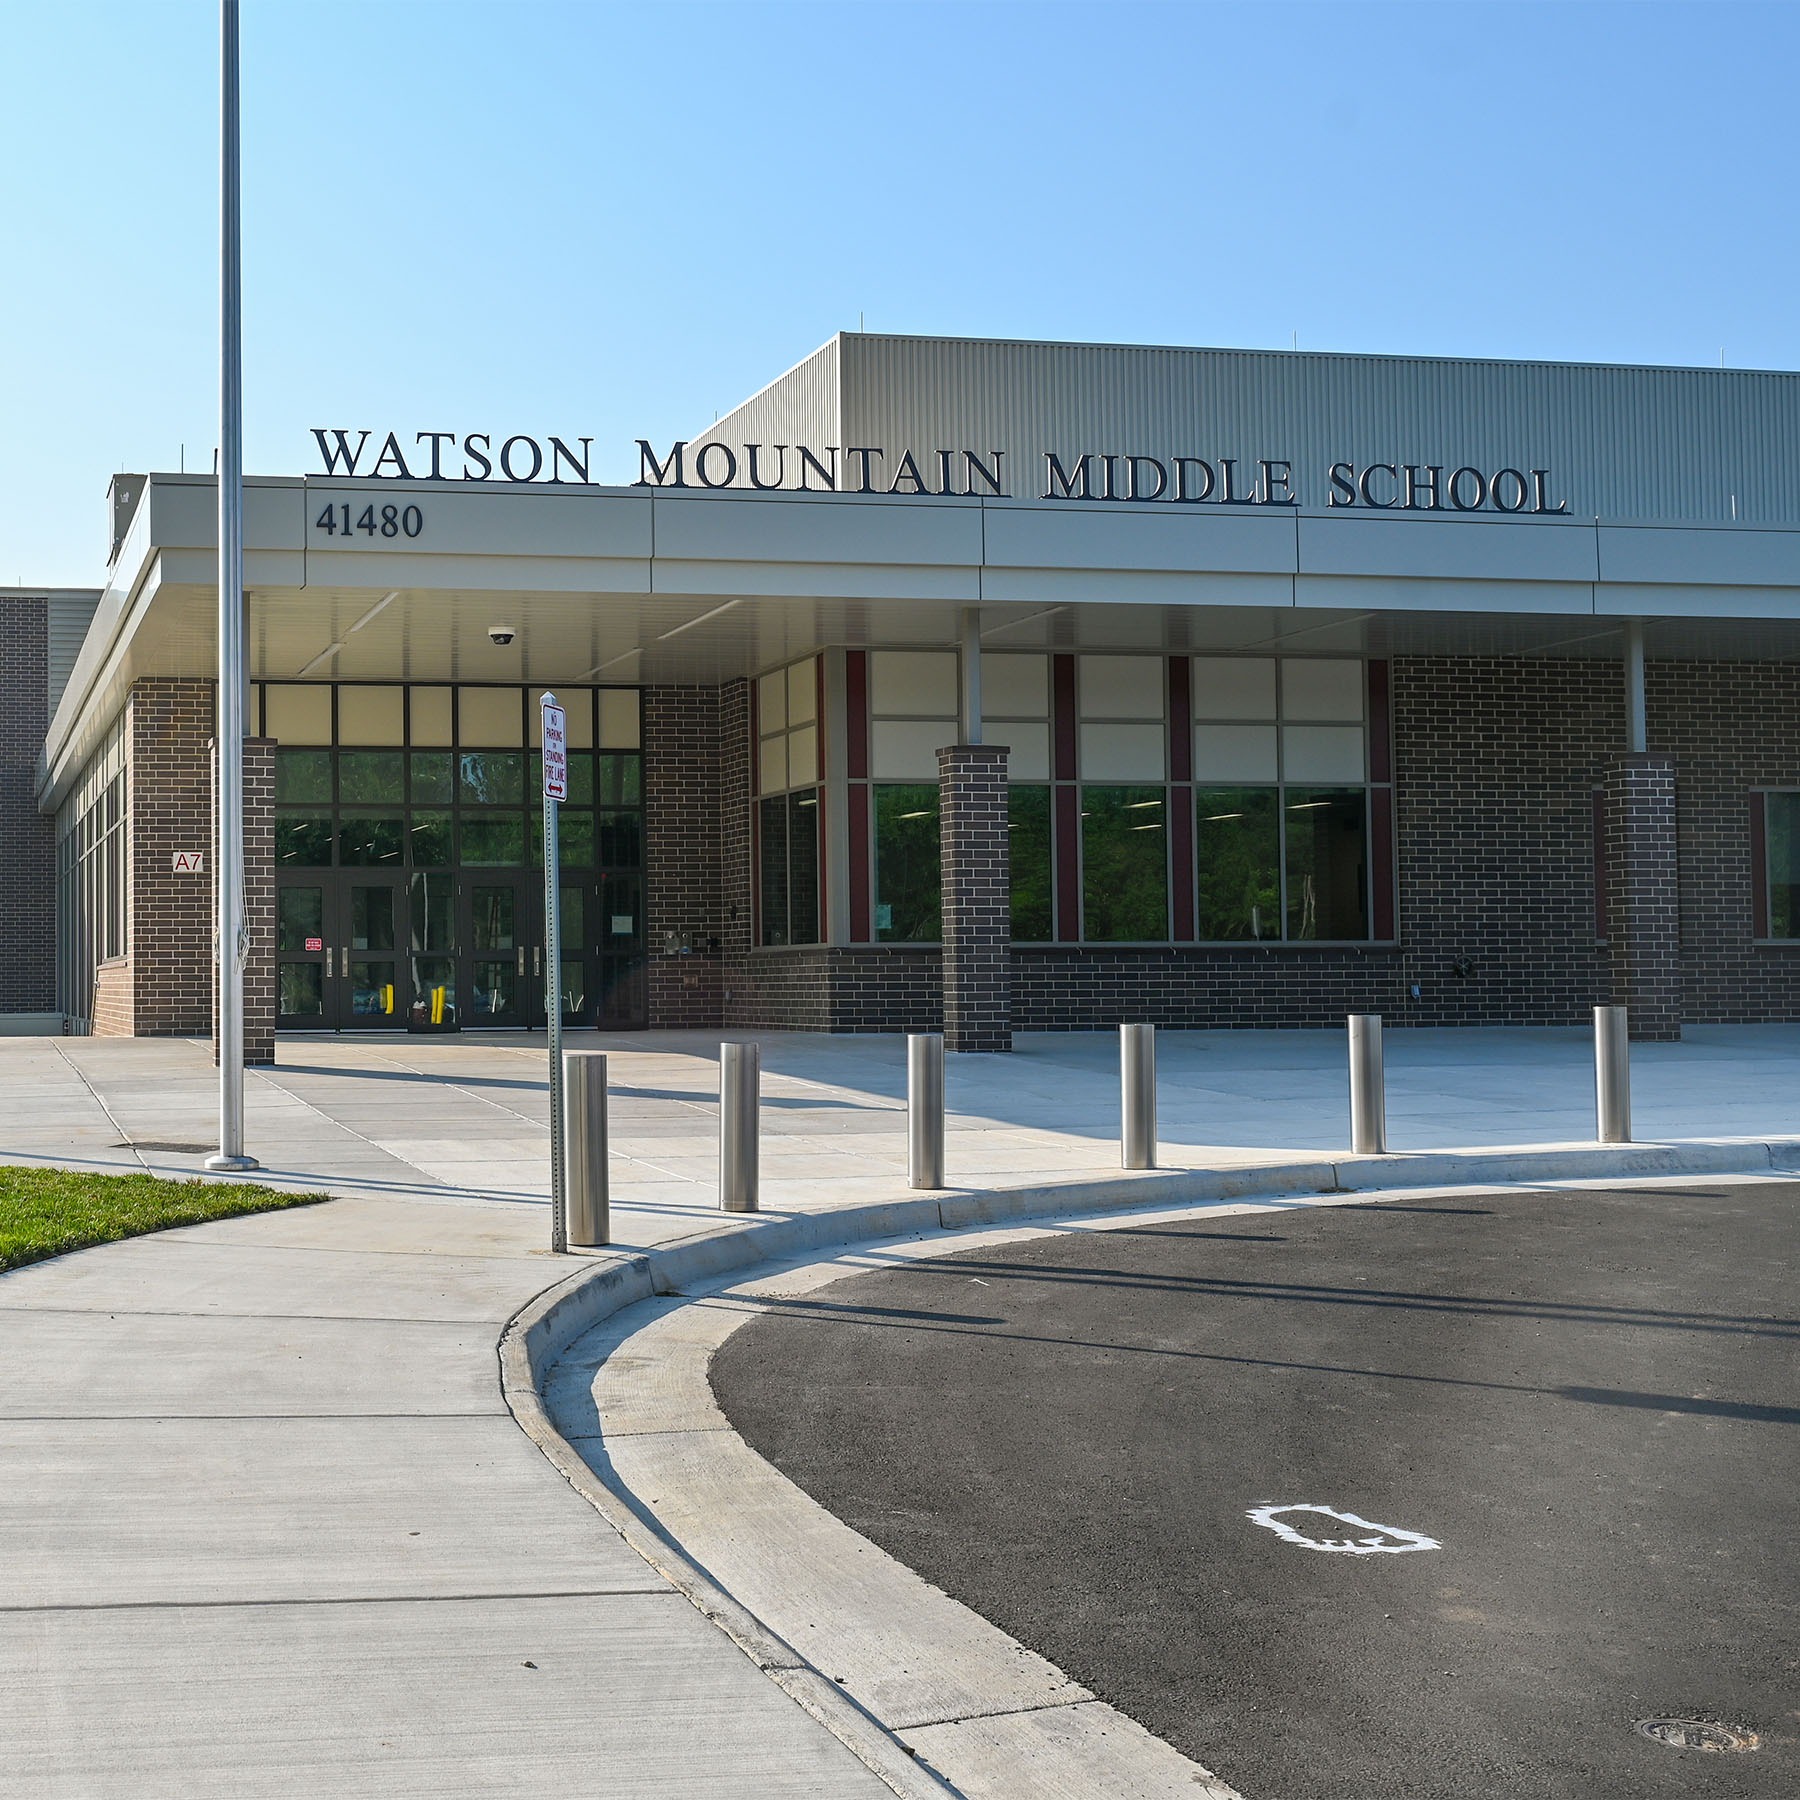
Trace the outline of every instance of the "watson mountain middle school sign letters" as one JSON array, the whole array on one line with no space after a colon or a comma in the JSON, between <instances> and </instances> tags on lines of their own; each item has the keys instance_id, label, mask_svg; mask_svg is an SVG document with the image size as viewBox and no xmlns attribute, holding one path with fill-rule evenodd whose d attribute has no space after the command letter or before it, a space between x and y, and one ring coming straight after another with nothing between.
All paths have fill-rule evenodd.
<instances>
[{"instance_id":1,"label":"watson mountain middle school sign letters","mask_svg":"<svg viewBox=\"0 0 1800 1800\"><path fill-rule=\"evenodd\" d=\"M1305 504L1386 509L1567 515L1570 503L1558 497L1548 468L1431 463L1333 461L1319 474L1317 492L1309 492L1290 459L1043 450L1033 471L1038 498L1287 507ZM1012 497L1013 470L1005 450L946 449L889 451L879 447L676 441L659 457L649 440L637 439L641 467L635 486L654 488L752 489L966 497ZM392 430L374 444L371 430L312 428L325 474L385 479L564 484L588 484L592 437L564 438L515 434L496 443L494 433L415 432L410 452Z\"/></svg>"}]
</instances>

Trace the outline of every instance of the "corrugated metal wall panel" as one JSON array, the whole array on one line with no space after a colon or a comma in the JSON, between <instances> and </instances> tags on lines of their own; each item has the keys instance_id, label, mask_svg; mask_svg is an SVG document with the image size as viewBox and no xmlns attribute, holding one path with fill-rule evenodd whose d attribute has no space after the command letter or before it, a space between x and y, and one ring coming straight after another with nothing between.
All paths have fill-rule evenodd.
<instances>
[{"instance_id":1,"label":"corrugated metal wall panel","mask_svg":"<svg viewBox=\"0 0 1800 1800\"><path fill-rule=\"evenodd\" d=\"M842 428L849 442L926 451L941 448L1006 451L1012 495L1040 495L1044 451L1235 457L1248 475L1259 457L1290 459L1301 504L1323 506L1331 462L1443 465L1446 478L1458 466L1551 470L1554 499L1567 499L1574 516L1653 520L1732 520L1751 523L1800 522L1800 374L1394 358L1307 353L1048 344L844 335Z\"/></svg>"},{"instance_id":2,"label":"corrugated metal wall panel","mask_svg":"<svg viewBox=\"0 0 1800 1800\"><path fill-rule=\"evenodd\" d=\"M743 444L806 446L823 456L827 446L839 444L839 339L835 338L690 441L690 459L705 443L721 441L740 454ZM740 467L735 486L750 486L747 468ZM785 485L799 485L791 463ZM761 466L765 481L771 477L773 462Z\"/></svg>"},{"instance_id":3,"label":"corrugated metal wall panel","mask_svg":"<svg viewBox=\"0 0 1800 1800\"><path fill-rule=\"evenodd\" d=\"M89 595L53 595L48 602L48 714L53 715L61 698L92 619L99 597L97 593Z\"/></svg>"}]
</instances>

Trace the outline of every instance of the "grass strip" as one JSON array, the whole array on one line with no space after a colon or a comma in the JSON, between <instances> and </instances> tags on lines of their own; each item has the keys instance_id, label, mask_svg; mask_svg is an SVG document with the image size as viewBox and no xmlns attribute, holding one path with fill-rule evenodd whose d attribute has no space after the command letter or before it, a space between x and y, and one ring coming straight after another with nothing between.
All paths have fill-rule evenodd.
<instances>
[{"instance_id":1,"label":"grass strip","mask_svg":"<svg viewBox=\"0 0 1800 1800\"><path fill-rule=\"evenodd\" d=\"M73 1251L164 1229L259 1212L315 1204L330 1197L323 1194L285 1192L257 1185L199 1179L171 1180L147 1174L102 1175L51 1168L0 1166L0 1272Z\"/></svg>"}]
</instances>

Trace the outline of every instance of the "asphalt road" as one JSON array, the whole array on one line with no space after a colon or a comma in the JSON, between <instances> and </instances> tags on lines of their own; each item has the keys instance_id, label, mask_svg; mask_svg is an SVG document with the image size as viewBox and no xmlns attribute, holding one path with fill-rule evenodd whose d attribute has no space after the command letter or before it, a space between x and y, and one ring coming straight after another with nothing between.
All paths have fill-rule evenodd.
<instances>
[{"instance_id":1,"label":"asphalt road","mask_svg":"<svg viewBox=\"0 0 1800 1800\"><path fill-rule=\"evenodd\" d=\"M1256 1800L1518 1800L1800 1794L1800 1184L1686 1184L1592 1192L1503 1192L1452 1201L1322 1207L1036 1239L853 1277L753 1321L727 1341L712 1365L716 1395L747 1441L839 1517ZM1431 1539L1437 1547L1348 1554L1318 1549L1251 1521L1253 1508L1304 1503ZM1635 1735L1634 1721L1659 1714L1719 1720L1760 1733L1762 1748L1738 1755L1669 1748ZM1286 1513L1291 1537L1406 1543L1317 1513Z\"/></svg>"}]
</instances>

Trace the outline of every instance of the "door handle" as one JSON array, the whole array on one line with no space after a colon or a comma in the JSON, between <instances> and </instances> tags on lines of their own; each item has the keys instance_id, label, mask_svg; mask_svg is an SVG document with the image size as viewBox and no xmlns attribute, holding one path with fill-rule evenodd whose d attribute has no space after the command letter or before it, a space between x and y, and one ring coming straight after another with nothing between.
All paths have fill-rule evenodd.
<instances>
[{"instance_id":1,"label":"door handle","mask_svg":"<svg viewBox=\"0 0 1800 1800\"><path fill-rule=\"evenodd\" d=\"M525 973L525 946L521 943L517 948L517 973L522 978Z\"/></svg>"},{"instance_id":2,"label":"door handle","mask_svg":"<svg viewBox=\"0 0 1800 1800\"><path fill-rule=\"evenodd\" d=\"M329 946L324 953L324 973L326 978L331 978L333 974L333 962L334 952Z\"/></svg>"},{"instance_id":3,"label":"door handle","mask_svg":"<svg viewBox=\"0 0 1800 1800\"><path fill-rule=\"evenodd\" d=\"M534 946L532 955L533 966L532 971L534 977L541 975L541 959L542 951L541 946Z\"/></svg>"}]
</instances>

